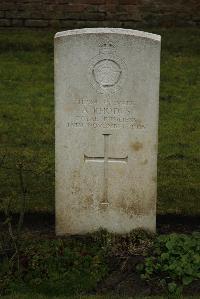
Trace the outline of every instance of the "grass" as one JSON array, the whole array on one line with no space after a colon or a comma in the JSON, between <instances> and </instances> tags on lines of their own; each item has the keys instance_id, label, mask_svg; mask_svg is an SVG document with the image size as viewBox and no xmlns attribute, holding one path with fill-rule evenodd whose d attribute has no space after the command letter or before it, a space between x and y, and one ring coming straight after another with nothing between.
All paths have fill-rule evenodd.
<instances>
[{"instance_id":1,"label":"grass","mask_svg":"<svg viewBox=\"0 0 200 299\"><path fill-rule=\"evenodd\" d=\"M3 164L0 170L0 198L7 200L13 199L13 210L19 210L18 201L21 194L19 180L19 172L15 165L23 164L24 176L28 199L27 210L34 212L41 211L54 212L54 109L53 86L53 32L30 31L25 30L23 31L0 31L0 165ZM163 214L170 213L191 215L200 214L199 194L200 186L200 161L199 148L200 126L200 58L199 54L200 42L199 36L200 30L196 29L188 29L148 30L162 35L161 81L160 96L159 150L158 161L158 213Z\"/></svg>"},{"instance_id":2,"label":"grass","mask_svg":"<svg viewBox=\"0 0 200 299\"><path fill-rule=\"evenodd\" d=\"M33 294L24 295L19 293L18 294L14 294L9 296L3 296L0 298L5 299L49 299L47 298L56 299L98 299L132 299L166 299L170 297L168 296L157 296L133 297L117 296L108 295L106 296L95 296L97 295L91 296L74 296L70 297L60 296L53 297L37 294L39 295ZM185 297L179 296L181 297L176 297L176 299L199 299L200 297L198 296L190 296Z\"/></svg>"}]
</instances>

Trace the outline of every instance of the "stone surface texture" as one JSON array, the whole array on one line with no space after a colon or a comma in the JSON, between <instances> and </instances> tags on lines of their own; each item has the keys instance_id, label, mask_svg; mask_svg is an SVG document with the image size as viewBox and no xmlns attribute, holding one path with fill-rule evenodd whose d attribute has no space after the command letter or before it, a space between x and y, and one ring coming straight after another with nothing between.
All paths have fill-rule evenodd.
<instances>
[{"instance_id":1,"label":"stone surface texture","mask_svg":"<svg viewBox=\"0 0 200 299\"><path fill-rule=\"evenodd\" d=\"M108 28L97 28L95 29L87 29L71 30L57 33L55 37L55 99L56 121L56 231L58 235L71 234L80 234L94 231L100 228L104 228L111 232L124 233L140 227L152 231L156 229L157 158L158 114L160 66L160 36L140 31Z\"/></svg>"},{"instance_id":2,"label":"stone surface texture","mask_svg":"<svg viewBox=\"0 0 200 299\"><path fill-rule=\"evenodd\" d=\"M42 28L51 27L72 29L73 28L91 26L89 27L107 26L133 28L137 28L147 26L199 26L200 22L200 0L190 0L186 1L180 0L175 1L167 0L81 0L16 0L0 0L0 27L25 27Z\"/></svg>"}]
</instances>

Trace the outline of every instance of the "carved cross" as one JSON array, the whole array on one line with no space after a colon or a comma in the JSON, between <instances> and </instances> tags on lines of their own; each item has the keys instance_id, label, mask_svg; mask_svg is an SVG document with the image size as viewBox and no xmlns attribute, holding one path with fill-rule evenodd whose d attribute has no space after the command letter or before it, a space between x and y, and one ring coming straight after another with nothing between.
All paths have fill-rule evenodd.
<instances>
[{"instance_id":1,"label":"carved cross","mask_svg":"<svg viewBox=\"0 0 200 299\"><path fill-rule=\"evenodd\" d=\"M112 134L103 134L104 138L104 156L102 157L90 157L86 155L84 155L84 161L87 162L103 162L104 164L104 190L103 199L101 203L106 205L109 204L108 197L108 167L109 163L127 163L128 161L128 156L121 158L115 158L109 157L109 136Z\"/></svg>"}]
</instances>

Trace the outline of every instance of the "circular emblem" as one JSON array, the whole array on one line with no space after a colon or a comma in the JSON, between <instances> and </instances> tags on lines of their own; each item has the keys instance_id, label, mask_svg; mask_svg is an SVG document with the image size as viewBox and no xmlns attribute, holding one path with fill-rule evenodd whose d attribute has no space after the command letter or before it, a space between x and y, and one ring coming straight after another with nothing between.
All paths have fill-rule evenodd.
<instances>
[{"instance_id":1,"label":"circular emblem","mask_svg":"<svg viewBox=\"0 0 200 299\"><path fill-rule=\"evenodd\" d=\"M99 54L90 60L89 67L89 80L93 86L98 92L103 93L109 94L110 93L114 93L120 90L126 78L127 70L124 61L115 54L115 46L110 42L106 42L100 46Z\"/></svg>"}]
</instances>

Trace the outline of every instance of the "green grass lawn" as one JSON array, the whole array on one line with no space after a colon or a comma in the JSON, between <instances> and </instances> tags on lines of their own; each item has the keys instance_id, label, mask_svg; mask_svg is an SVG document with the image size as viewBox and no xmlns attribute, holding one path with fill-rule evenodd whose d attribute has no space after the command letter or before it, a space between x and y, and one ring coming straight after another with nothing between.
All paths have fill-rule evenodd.
<instances>
[{"instance_id":1,"label":"green grass lawn","mask_svg":"<svg viewBox=\"0 0 200 299\"><path fill-rule=\"evenodd\" d=\"M35 31L0 31L0 166L0 199L13 199L13 209L18 210L18 202L21 195L19 180L19 173L15 165L22 164L24 169L24 177L28 197L27 210L32 211L41 211L54 212L54 98L53 93L54 89L53 82L53 32ZM200 157L199 150L200 128L200 40L199 36L200 30L196 29L188 29L154 30L148 30L162 35L161 81L160 96L159 150L158 161L158 213L200 214Z\"/></svg>"}]
</instances>

